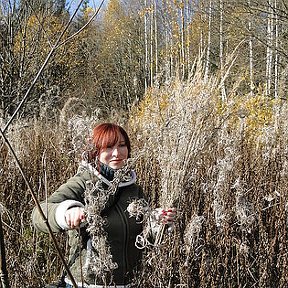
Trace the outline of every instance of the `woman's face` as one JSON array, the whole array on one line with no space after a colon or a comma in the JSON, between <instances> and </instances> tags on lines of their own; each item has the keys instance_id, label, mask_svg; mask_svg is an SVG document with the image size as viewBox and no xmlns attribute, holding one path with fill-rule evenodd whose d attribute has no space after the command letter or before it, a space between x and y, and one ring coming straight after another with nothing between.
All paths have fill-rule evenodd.
<instances>
[{"instance_id":1,"label":"woman's face","mask_svg":"<svg viewBox=\"0 0 288 288\"><path fill-rule=\"evenodd\" d=\"M126 159L128 158L128 149L125 142L123 135L121 135L119 141L113 146L101 149L99 156L99 160L103 163L109 166L113 169L118 169L123 167Z\"/></svg>"}]
</instances>

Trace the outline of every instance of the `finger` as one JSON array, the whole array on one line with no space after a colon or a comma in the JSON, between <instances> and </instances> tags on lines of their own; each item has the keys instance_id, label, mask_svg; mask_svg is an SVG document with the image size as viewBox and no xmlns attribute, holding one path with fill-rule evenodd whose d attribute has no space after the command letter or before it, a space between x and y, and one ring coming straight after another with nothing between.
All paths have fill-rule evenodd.
<instances>
[{"instance_id":1,"label":"finger","mask_svg":"<svg viewBox=\"0 0 288 288\"><path fill-rule=\"evenodd\" d=\"M70 213L66 216L66 222L68 226L72 228L72 224L73 225Z\"/></svg>"},{"instance_id":2,"label":"finger","mask_svg":"<svg viewBox=\"0 0 288 288\"><path fill-rule=\"evenodd\" d=\"M79 227L80 222L78 218L77 220L75 220L73 225L74 227L73 228Z\"/></svg>"},{"instance_id":3,"label":"finger","mask_svg":"<svg viewBox=\"0 0 288 288\"><path fill-rule=\"evenodd\" d=\"M80 213L80 218L81 222L86 220L86 218L83 210L81 210Z\"/></svg>"},{"instance_id":4,"label":"finger","mask_svg":"<svg viewBox=\"0 0 288 288\"><path fill-rule=\"evenodd\" d=\"M165 218L166 223L170 223L174 222L174 219L170 217L166 217L168 218Z\"/></svg>"},{"instance_id":5,"label":"finger","mask_svg":"<svg viewBox=\"0 0 288 288\"><path fill-rule=\"evenodd\" d=\"M68 210L65 216L65 219L68 226L73 229L74 228L78 226L80 222L79 218L79 214L78 216L75 210L68 211L70 210Z\"/></svg>"},{"instance_id":6,"label":"finger","mask_svg":"<svg viewBox=\"0 0 288 288\"><path fill-rule=\"evenodd\" d=\"M175 215L173 214L167 214L166 217L168 219L174 219L175 217Z\"/></svg>"},{"instance_id":7,"label":"finger","mask_svg":"<svg viewBox=\"0 0 288 288\"><path fill-rule=\"evenodd\" d=\"M167 215L167 214L166 210L162 210L161 214L163 217Z\"/></svg>"},{"instance_id":8,"label":"finger","mask_svg":"<svg viewBox=\"0 0 288 288\"><path fill-rule=\"evenodd\" d=\"M174 207L170 208L166 211L168 212L175 213L177 212L177 209Z\"/></svg>"},{"instance_id":9,"label":"finger","mask_svg":"<svg viewBox=\"0 0 288 288\"><path fill-rule=\"evenodd\" d=\"M176 214L177 211L175 207L171 208L170 207L167 211L167 213L171 213Z\"/></svg>"}]
</instances>

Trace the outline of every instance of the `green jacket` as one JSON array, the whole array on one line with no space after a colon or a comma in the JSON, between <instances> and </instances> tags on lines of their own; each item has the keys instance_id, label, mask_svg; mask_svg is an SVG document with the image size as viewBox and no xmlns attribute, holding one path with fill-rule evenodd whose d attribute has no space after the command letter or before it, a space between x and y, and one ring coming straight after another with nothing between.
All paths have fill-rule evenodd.
<instances>
[{"instance_id":1,"label":"green jacket","mask_svg":"<svg viewBox=\"0 0 288 288\"><path fill-rule=\"evenodd\" d=\"M137 266L141 257L141 251L135 247L136 236L142 232L142 224L133 217L129 217L127 207L132 200L136 199L145 198L141 187L135 183L135 173L133 173L134 178L129 182L123 185L119 185L115 199L106 207L101 216L107 218L107 226L104 228L107 233L107 237L110 247L113 260L119 267L113 271L113 281L119 285L128 284L131 280L133 271ZM85 206L84 196L84 192L86 188L86 181L92 180L91 172L87 170L75 174L75 176L71 178L49 197L47 205L43 202L41 206L43 210L48 212L47 218L52 230L58 232L68 229L64 216L65 212L69 207L76 206ZM80 236L76 230L68 230L70 251L68 264L71 272L76 282L81 282L81 263L85 263L90 248L91 250L91 239L85 227L80 229ZM32 213L32 221L35 228L40 231L48 233L48 229L36 207L35 207ZM90 276L85 280L86 284L103 284L98 279ZM80 237L81 245L79 245L79 235Z\"/></svg>"}]
</instances>

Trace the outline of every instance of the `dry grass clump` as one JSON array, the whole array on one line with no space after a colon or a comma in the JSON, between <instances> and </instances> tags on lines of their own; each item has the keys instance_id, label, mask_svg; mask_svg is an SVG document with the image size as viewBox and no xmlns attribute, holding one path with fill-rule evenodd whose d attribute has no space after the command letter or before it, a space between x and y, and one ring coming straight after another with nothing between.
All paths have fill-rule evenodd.
<instances>
[{"instance_id":1,"label":"dry grass clump","mask_svg":"<svg viewBox=\"0 0 288 288\"><path fill-rule=\"evenodd\" d=\"M30 215L35 204L12 155L4 144L0 141L0 175L0 202L5 208L3 214L2 212L7 263L11 287L41 287L58 277L61 272L62 263L49 236L43 233L36 233L32 226ZM6 134L27 178L39 200L43 201L58 187L75 173L84 143L86 144L89 118L85 117L75 116L60 126L55 123L32 121L24 123L14 122L8 129ZM57 236L61 249L66 250L66 236L62 234ZM90 119L90 124L96 119Z\"/></svg>"},{"instance_id":2,"label":"dry grass clump","mask_svg":"<svg viewBox=\"0 0 288 288\"><path fill-rule=\"evenodd\" d=\"M183 181L187 175L186 173L190 166L190 159L206 148L209 142L213 141L214 134L221 124L210 116L218 112L214 110L213 96L216 103L217 95L211 95L212 91L210 86L200 82L195 82L191 79L191 85L186 85L180 82L174 83L160 90L156 89L151 91L135 113L130 118L131 129L137 138L135 141L139 147L142 154L157 165L161 174L159 178L161 190L159 201L162 207L170 207L179 197L181 193Z\"/></svg>"},{"instance_id":3,"label":"dry grass clump","mask_svg":"<svg viewBox=\"0 0 288 288\"><path fill-rule=\"evenodd\" d=\"M214 78L206 84L197 73L187 83L175 82L169 86L151 90L130 119L130 129L135 135L134 143L139 149L141 157L137 167L137 173L153 205L165 207L178 206L178 218L172 235L165 234L162 245L147 251L143 263L143 269L137 283L143 287L258 287L283 286L287 281L286 257L287 249L286 241L287 211L287 104L262 98L260 94L254 99L247 97L239 99L230 94L226 103L220 103L218 84Z\"/></svg>"},{"instance_id":4,"label":"dry grass clump","mask_svg":"<svg viewBox=\"0 0 288 288\"><path fill-rule=\"evenodd\" d=\"M33 233L30 216L34 204L31 196L20 172L15 164L15 160L3 144L0 151L2 168L0 191L1 202L6 209L3 215L4 230L5 232L4 239L6 247L6 253L10 282L11 287L37 287L34 283L43 283L43 274L50 278L56 271L54 267L60 264L48 236ZM61 166L66 161L60 156L56 148L50 146L55 139L55 135L53 131L42 130L44 127L32 125L28 123L24 126L17 123L8 130L7 136L23 168L27 178L35 191L41 200L45 199L45 189L53 189L54 183L64 176L65 169ZM58 163L49 161L53 157L54 159L59 157ZM54 171L58 171L57 175Z\"/></svg>"}]
</instances>

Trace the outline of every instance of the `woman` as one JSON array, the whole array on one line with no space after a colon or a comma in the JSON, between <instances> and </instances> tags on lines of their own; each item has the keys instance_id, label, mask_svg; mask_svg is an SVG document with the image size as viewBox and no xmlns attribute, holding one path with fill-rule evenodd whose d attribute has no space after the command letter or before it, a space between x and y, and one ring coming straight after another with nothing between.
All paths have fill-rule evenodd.
<instances>
[{"instance_id":1,"label":"woman","mask_svg":"<svg viewBox=\"0 0 288 288\"><path fill-rule=\"evenodd\" d=\"M142 221L139 221L139 217L131 217L127 211L130 203L143 200L145 197L141 187L135 183L136 175L134 171L130 170L127 163L131 150L129 137L123 128L115 124L104 123L94 127L92 143L94 148L86 153L76 175L71 178L48 198L48 221L53 231L58 232L68 229L70 249L70 254L68 265L76 283L80 287L130 287L133 274L138 265L141 258L141 251L135 245L136 238L142 231ZM34 208L32 215L33 224L37 230L48 232L47 227L36 208ZM175 214L173 210L165 211L161 210L158 218L164 223L172 221ZM72 281L65 277L66 287L71 287ZM40 204L45 212L46 208L46 203Z\"/></svg>"}]
</instances>

